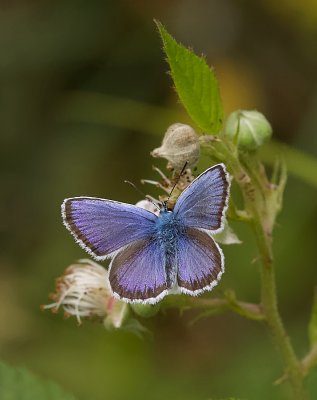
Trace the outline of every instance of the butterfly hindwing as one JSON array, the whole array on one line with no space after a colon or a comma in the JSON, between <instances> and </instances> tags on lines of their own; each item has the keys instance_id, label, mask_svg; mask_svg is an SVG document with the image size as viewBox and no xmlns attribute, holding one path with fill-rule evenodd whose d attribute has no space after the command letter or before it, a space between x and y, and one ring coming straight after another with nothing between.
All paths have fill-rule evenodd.
<instances>
[{"instance_id":1,"label":"butterfly hindwing","mask_svg":"<svg viewBox=\"0 0 317 400\"><path fill-rule=\"evenodd\" d=\"M84 197L67 198L62 205L62 212L64 223L67 228L72 234L80 245L97 260L103 260L116 251L132 242L149 237L152 233L157 216L148 211L132 205L103 199Z\"/></svg>"},{"instance_id":2,"label":"butterfly hindwing","mask_svg":"<svg viewBox=\"0 0 317 400\"><path fill-rule=\"evenodd\" d=\"M185 233L178 241L177 255L176 255L178 271L177 280L181 292L193 295L196 295L206 290L211 290L218 282L224 270L224 265L223 254L220 248L208 233L192 228L188 228Z\"/></svg>"},{"instance_id":3,"label":"butterfly hindwing","mask_svg":"<svg viewBox=\"0 0 317 400\"><path fill-rule=\"evenodd\" d=\"M186 226L194 228L210 230L214 233L219 232L223 227L223 222L224 216L228 203L230 184L229 177L224 164L218 164L208 169L199 176L182 192L177 201L174 209L174 213L182 223Z\"/></svg>"},{"instance_id":4,"label":"butterfly hindwing","mask_svg":"<svg viewBox=\"0 0 317 400\"><path fill-rule=\"evenodd\" d=\"M129 302L144 303L155 303L164 297L167 293L168 288L165 269L165 254L160 246L158 241L150 238L137 241L128 246L117 254L112 261L109 268L109 278L111 287L114 294L121 299Z\"/></svg>"}]
</instances>

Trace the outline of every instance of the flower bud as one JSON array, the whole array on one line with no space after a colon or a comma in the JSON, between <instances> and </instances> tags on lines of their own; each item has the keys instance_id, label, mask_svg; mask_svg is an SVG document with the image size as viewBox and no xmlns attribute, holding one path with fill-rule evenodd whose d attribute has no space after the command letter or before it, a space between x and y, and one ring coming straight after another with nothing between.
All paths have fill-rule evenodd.
<instances>
[{"instance_id":1,"label":"flower bud","mask_svg":"<svg viewBox=\"0 0 317 400\"><path fill-rule=\"evenodd\" d=\"M62 306L66 316L75 316L80 325L82 318L98 318L104 321L104 326L117 328L121 327L127 314L128 308L127 304L112 297L108 277L108 271L100 265L88 259L86 260L79 260L78 263L70 265L66 270L63 276L59 277L56 281L56 292L50 296L55 303L43 306L43 309L52 309L53 312L57 312Z\"/></svg>"},{"instance_id":2,"label":"flower bud","mask_svg":"<svg viewBox=\"0 0 317 400\"><path fill-rule=\"evenodd\" d=\"M179 171L184 167L186 162L188 162L188 168L194 167L198 162L200 154L200 149L199 138L193 128L188 125L179 123L175 123L168 128L163 139L161 147L153 150L151 154L154 157L158 157L167 159L174 170Z\"/></svg>"},{"instance_id":3,"label":"flower bud","mask_svg":"<svg viewBox=\"0 0 317 400\"><path fill-rule=\"evenodd\" d=\"M107 314L103 321L104 326L109 330L113 329L114 328L118 328L123 327L128 315L128 306L127 304L112 297L108 299L107 306Z\"/></svg>"},{"instance_id":4,"label":"flower bud","mask_svg":"<svg viewBox=\"0 0 317 400\"><path fill-rule=\"evenodd\" d=\"M245 150L255 150L265 142L269 140L272 134L272 128L265 116L261 113L255 110L251 111L239 110L232 113L227 119L224 134L237 143L238 147Z\"/></svg>"},{"instance_id":5,"label":"flower bud","mask_svg":"<svg viewBox=\"0 0 317 400\"><path fill-rule=\"evenodd\" d=\"M159 312L160 308L160 304L153 304L155 305L149 304L139 304L135 303L137 304L131 304L131 307L134 312L141 317L146 318L152 317L153 316Z\"/></svg>"}]
</instances>

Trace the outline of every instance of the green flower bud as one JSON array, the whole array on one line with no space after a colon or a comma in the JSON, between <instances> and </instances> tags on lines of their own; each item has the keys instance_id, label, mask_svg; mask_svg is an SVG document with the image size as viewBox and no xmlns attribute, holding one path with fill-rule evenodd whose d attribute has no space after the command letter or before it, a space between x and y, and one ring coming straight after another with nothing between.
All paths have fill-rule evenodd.
<instances>
[{"instance_id":1,"label":"green flower bud","mask_svg":"<svg viewBox=\"0 0 317 400\"><path fill-rule=\"evenodd\" d=\"M264 115L257 111L238 110L230 114L226 122L224 133L225 135L235 141L240 148L246 150L255 150L258 148L271 138L272 132L272 127Z\"/></svg>"},{"instance_id":2,"label":"green flower bud","mask_svg":"<svg viewBox=\"0 0 317 400\"><path fill-rule=\"evenodd\" d=\"M151 154L154 157L159 157L167 159L174 170L180 171L184 166L187 161L188 163L188 168L194 167L198 162L200 154L200 149L199 138L193 128L188 125L179 123L175 123L168 128L163 139L161 147L154 150Z\"/></svg>"},{"instance_id":3,"label":"green flower bud","mask_svg":"<svg viewBox=\"0 0 317 400\"><path fill-rule=\"evenodd\" d=\"M159 312L160 306L159 304L153 304L155 305L149 304L140 304L136 303L130 305L134 312L141 317L146 318L152 317L153 316Z\"/></svg>"}]
</instances>

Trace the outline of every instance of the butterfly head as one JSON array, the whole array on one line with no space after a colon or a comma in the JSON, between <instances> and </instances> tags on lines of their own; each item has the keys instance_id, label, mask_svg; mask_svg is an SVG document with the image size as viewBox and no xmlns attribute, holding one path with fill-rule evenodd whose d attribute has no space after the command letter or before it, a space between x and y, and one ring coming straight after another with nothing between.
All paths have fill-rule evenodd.
<instances>
[{"instance_id":1,"label":"butterfly head","mask_svg":"<svg viewBox=\"0 0 317 400\"><path fill-rule=\"evenodd\" d=\"M164 201L161 204L160 210L160 214L162 214L171 213L172 211L173 210L168 207L168 200Z\"/></svg>"}]
</instances>

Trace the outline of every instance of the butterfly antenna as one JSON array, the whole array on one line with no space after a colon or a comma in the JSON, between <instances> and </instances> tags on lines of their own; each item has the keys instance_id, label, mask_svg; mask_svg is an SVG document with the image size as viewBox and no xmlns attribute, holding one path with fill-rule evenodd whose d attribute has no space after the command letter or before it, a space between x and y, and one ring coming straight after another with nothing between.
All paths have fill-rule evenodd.
<instances>
[{"instance_id":1,"label":"butterfly antenna","mask_svg":"<svg viewBox=\"0 0 317 400\"><path fill-rule=\"evenodd\" d=\"M164 202L167 207L168 200L169 201L171 196L181 177L185 171L188 164L188 161L186 161L177 179L172 188L167 200Z\"/></svg>"},{"instance_id":2,"label":"butterfly antenna","mask_svg":"<svg viewBox=\"0 0 317 400\"><path fill-rule=\"evenodd\" d=\"M133 187L137 192L143 196L149 201L160 211L160 209L158 205L153 201L144 193L133 183L127 180L125 180L124 183L126 183Z\"/></svg>"}]
</instances>

